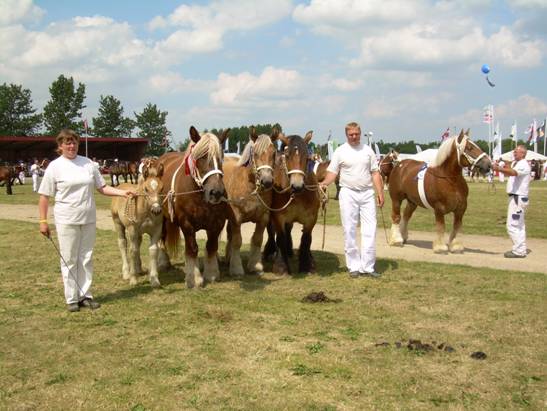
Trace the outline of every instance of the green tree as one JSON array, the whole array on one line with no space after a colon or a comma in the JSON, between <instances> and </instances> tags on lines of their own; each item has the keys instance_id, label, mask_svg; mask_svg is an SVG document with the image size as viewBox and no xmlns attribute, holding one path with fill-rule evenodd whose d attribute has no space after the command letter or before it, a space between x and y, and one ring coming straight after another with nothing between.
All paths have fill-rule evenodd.
<instances>
[{"instance_id":1,"label":"green tree","mask_svg":"<svg viewBox=\"0 0 547 411\"><path fill-rule=\"evenodd\" d=\"M134 113L136 120L136 124L139 129L138 136L142 138L147 138L149 141L146 151L146 155L153 155L158 156L170 149L169 144L169 137L172 133L167 129L166 124L167 111L160 111L155 104L148 103L144 109L140 114Z\"/></svg>"},{"instance_id":2,"label":"green tree","mask_svg":"<svg viewBox=\"0 0 547 411\"><path fill-rule=\"evenodd\" d=\"M83 125L81 119L82 114L81 110L86 107L83 103L85 98L85 85L79 82L77 88L75 88L73 77L67 78L63 75L60 75L57 80L52 83L49 89L51 98L44 108L43 116L47 134L54 135L64 128L70 128L79 133L83 132Z\"/></svg>"},{"instance_id":3,"label":"green tree","mask_svg":"<svg viewBox=\"0 0 547 411\"><path fill-rule=\"evenodd\" d=\"M23 89L21 85L9 84L5 83L0 86L0 135L24 136L33 135L40 127L42 120L40 114L35 114L36 110L32 106L31 90L27 89Z\"/></svg>"},{"instance_id":4,"label":"green tree","mask_svg":"<svg viewBox=\"0 0 547 411\"><path fill-rule=\"evenodd\" d=\"M100 104L98 116L93 118L93 127L92 134L99 137L130 137L132 132L135 127L135 122L129 118L123 116L124 109L120 101L111 95L105 96L100 96Z\"/></svg>"}]
</instances>

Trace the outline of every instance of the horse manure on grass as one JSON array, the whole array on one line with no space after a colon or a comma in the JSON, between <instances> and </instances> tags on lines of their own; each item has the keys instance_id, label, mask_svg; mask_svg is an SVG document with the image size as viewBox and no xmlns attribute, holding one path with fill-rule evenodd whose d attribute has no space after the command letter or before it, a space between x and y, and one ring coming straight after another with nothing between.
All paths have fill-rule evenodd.
<instances>
[{"instance_id":1,"label":"horse manure on grass","mask_svg":"<svg viewBox=\"0 0 547 411\"><path fill-rule=\"evenodd\" d=\"M481 351L476 351L478 352L474 352L469 356L472 358L478 360L483 360L487 358L487 354Z\"/></svg>"},{"instance_id":2,"label":"horse manure on grass","mask_svg":"<svg viewBox=\"0 0 547 411\"><path fill-rule=\"evenodd\" d=\"M338 302L341 300L336 299L332 299L327 296L324 292L320 291L318 292L312 292L305 296L301 301L305 303L323 303L334 302Z\"/></svg>"},{"instance_id":3,"label":"horse manure on grass","mask_svg":"<svg viewBox=\"0 0 547 411\"><path fill-rule=\"evenodd\" d=\"M417 339L409 339L407 343L399 341L394 342L394 346L399 349L405 346L411 351L422 353L432 352L436 350L435 349L449 353L452 353L456 351L453 347L444 342L437 345L436 341L432 341L431 343L427 343ZM375 347L386 347L390 346L390 342L384 342L375 343Z\"/></svg>"}]
</instances>

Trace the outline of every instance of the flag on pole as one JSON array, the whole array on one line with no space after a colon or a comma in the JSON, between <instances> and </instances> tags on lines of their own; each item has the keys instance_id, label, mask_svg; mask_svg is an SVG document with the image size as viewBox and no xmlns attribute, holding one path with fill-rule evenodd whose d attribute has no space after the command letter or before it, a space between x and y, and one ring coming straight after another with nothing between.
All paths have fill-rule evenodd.
<instances>
[{"instance_id":1,"label":"flag on pole","mask_svg":"<svg viewBox=\"0 0 547 411\"><path fill-rule=\"evenodd\" d=\"M502 139L500 131L500 128L499 121L496 126L496 129L494 133L494 147L492 155L493 158L496 159L500 158L502 154Z\"/></svg>"},{"instance_id":2,"label":"flag on pole","mask_svg":"<svg viewBox=\"0 0 547 411\"><path fill-rule=\"evenodd\" d=\"M450 134L450 128L448 127L445 132L441 135L441 142L448 138L449 138Z\"/></svg>"},{"instance_id":3,"label":"flag on pole","mask_svg":"<svg viewBox=\"0 0 547 411\"><path fill-rule=\"evenodd\" d=\"M484 110L483 115L483 122L487 124L491 124L493 119L493 111L491 106L489 105L490 106L485 106L483 110Z\"/></svg>"},{"instance_id":4,"label":"flag on pole","mask_svg":"<svg viewBox=\"0 0 547 411\"><path fill-rule=\"evenodd\" d=\"M545 137L546 121L547 119L544 119L542 125L540 125L537 129L537 138L540 139Z\"/></svg>"},{"instance_id":5,"label":"flag on pole","mask_svg":"<svg viewBox=\"0 0 547 411\"><path fill-rule=\"evenodd\" d=\"M238 141L237 144L237 154L240 154L240 141Z\"/></svg>"},{"instance_id":6,"label":"flag on pole","mask_svg":"<svg viewBox=\"0 0 547 411\"><path fill-rule=\"evenodd\" d=\"M418 153L422 152L422 149L420 145L416 145L416 152Z\"/></svg>"},{"instance_id":7,"label":"flag on pole","mask_svg":"<svg viewBox=\"0 0 547 411\"><path fill-rule=\"evenodd\" d=\"M88 123L87 118L84 118L83 123L84 128L84 132L87 136L88 132Z\"/></svg>"},{"instance_id":8,"label":"flag on pole","mask_svg":"<svg viewBox=\"0 0 547 411\"><path fill-rule=\"evenodd\" d=\"M531 145L536 143L537 141L537 124L535 118L529 128L530 132L527 143L528 142Z\"/></svg>"},{"instance_id":9,"label":"flag on pole","mask_svg":"<svg viewBox=\"0 0 547 411\"><path fill-rule=\"evenodd\" d=\"M379 147L377 143L374 143L374 147L377 160L380 160L381 155Z\"/></svg>"},{"instance_id":10,"label":"flag on pole","mask_svg":"<svg viewBox=\"0 0 547 411\"><path fill-rule=\"evenodd\" d=\"M517 142L518 137L517 136L517 125L516 120L511 127L511 129L510 136L513 142Z\"/></svg>"},{"instance_id":11,"label":"flag on pole","mask_svg":"<svg viewBox=\"0 0 547 411\"><path fill-rule=\"evenodd\" d=\"M229 137L226 137L226 139L224 145L224 152L229 152Z\"/></svg>"}]
</instances>

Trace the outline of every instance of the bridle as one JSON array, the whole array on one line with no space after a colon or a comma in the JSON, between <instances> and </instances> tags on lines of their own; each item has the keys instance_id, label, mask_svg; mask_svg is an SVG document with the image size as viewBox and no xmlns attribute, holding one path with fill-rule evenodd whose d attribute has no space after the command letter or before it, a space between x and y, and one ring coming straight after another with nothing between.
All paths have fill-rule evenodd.
<instances>
[{"instance_id":1,"label":"bridle","mask_svg":"<svg viewBox=\"0 0 547 411\"><path fill-rule=\"evenodd\" d=\"M264 164L257 167L256 162L254 156L254 152L251 146L250 151L250 161L252 164L252 170L255 176L255 183L256 189L263 188L259 176L260 171L268 169L271 170L273 176L274 169L273 171L273 167L267 164Z\"/></svg>"},{"instance_id":2,"label":"bridle","mask_svg":"<svg viewBox=\"0 0 547 411\"><path fill-rule=\"evenodd\" d=\"M387 155L380 161L379 166L380 173L385 176L385 174L382 170L382 166L385 165L387 165L386 166L391 164L394 168L399 162L399 160L393 157L392 153L390 153ZM389 159L389 161L386 161L386 159Z\"/></svg>"},{"instance_id":3,"label":"bridle","mask_svg":"<svg viewBox=\"0 0 547 411\"><path fill-rule=\"evenodd\" d=\"M475 167L480 160L487 155L485 152L483 152L475 158L468 154L465 149L468 141L473 145L480 150L480 147L474 142L469 140L467 136L464 136L459 144L456 139L455 142L457 152L458 164L460 167L464 167L461 163L461 156L463 155L466 160L468 161L469 165L468 167L471 169L475 168Z\"/></svg>"}]
</instances>

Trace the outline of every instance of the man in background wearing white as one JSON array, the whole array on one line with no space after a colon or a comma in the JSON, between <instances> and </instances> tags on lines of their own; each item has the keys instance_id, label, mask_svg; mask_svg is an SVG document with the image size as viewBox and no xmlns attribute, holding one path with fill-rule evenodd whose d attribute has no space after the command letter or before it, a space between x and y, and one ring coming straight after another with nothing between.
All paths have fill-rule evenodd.
<instances>
[{"instance_id":1,"label":"man in background wearing white","mask_svg":"<svg viewBox=\"0 0 547 411\"><path fill-rule=\"evenodd\" d=\"M509 258L525 258L527 254L526 242L525 219L525 213L529 203L529 186L531 171L530 165L525 159L527 151L525 145L518 145L514 151L514 160L510 167L502 167L496 163L493 164L493 171L502 172L508 176L507 191L509 199L506 224L508 233L513 243L512 250L504 253L504 257Z\"/></svg>"}]
</instances>

